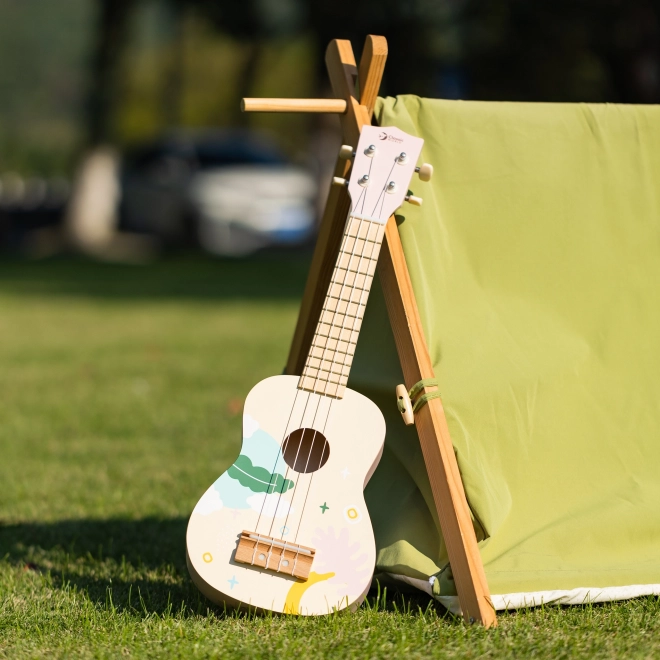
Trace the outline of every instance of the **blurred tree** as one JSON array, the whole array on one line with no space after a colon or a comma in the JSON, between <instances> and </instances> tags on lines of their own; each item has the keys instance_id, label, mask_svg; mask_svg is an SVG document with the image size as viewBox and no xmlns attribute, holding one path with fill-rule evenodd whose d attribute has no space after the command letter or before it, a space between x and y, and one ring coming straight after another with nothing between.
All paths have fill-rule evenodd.
<instances>
[{"instance_id":1,"label":"blurred tree","mask_svg":"<svg viewBox=\"0 0 660 660\"><path fill-rule=\"evenodd\" d=\"M0 6L0 148L5 166L44 172L63 169L83 134L89 144L153 135L171 125L248 122L252 125L269 125L270 119L241 116L236 101L243 94L314 94L314 84L327 86L322 54L330 38L349 38L359 54L366 33L385 34L391 51L381 92L392 94L406 92L439 97L558 101L660 102L660 3L656 0L430 0L242 0L119 0L3 0ZM159 43L141 49L135 20L147 5L160 6ZM295 134L284 116L272 120L272 128ZM213 93L224 100L211 103ZM81 79L86 62L87 83ZM88 97L81 102L82 89Z\"/></svg>"},{"instance_id":2,"label":"blurred tree","mask_svg":"<svg viewBox=\"0 0 660 660\"><path fill-rule=\"evenodd\" d=\"M128 21L131 9L134 4L131 0L98 0L98 10L94 51L91 61L91 71L87 107L87 132L90 146L108 141L110 136L110 123L116 86L117 63L122 49L125 45Z\"/></svg>"},{"instance_id":3,"label":"blurred tree","mask_svg":"<svg viewBox=\"0 0 660 660\"><path fill-rule=\"evenodd\" d=\"M470 84L470 97L501 100L623 102L658 102L660 98L660 34L658 28L658 3L647 0L561 0L531 3L520 0L496 0L486 3L472 0L460 17L464 24L465 54L463 61Z\"/></svg>"},{"instance_id":4,"label":"blurred tree","mask_svg":"<svg viewBox=\"0 0 660 660\"><path fill-rule=\"evenodd\" d=\"M49 0L0 0L0 174L5 170L13 170L24 175L52 175L66 173L71 166L73 152L78 147L81 137L80 126L84 125L83 106L87 77L84 64L91 49L91 27L94 13L89 0L58 0L57 4Z\"/></svg>"},{"instance_id":5,"label":"blurred tree","mask_svg":"<svg viewBox=\"0 0 660 660\"><path fill-rule=\"evenodd\" d=\"M404 2L393 0L336 0L331 3L309 2L310 26L321 50L332 37L348 38L359 48L367 32L382 34L388 38L390 52L382 92L390 94L409 93L431 96L506 100L660 102L660 34L658 24L660 3L649 0L557 0L531 3L525 0L411 0Z\"/></svg>"}]
</instances>

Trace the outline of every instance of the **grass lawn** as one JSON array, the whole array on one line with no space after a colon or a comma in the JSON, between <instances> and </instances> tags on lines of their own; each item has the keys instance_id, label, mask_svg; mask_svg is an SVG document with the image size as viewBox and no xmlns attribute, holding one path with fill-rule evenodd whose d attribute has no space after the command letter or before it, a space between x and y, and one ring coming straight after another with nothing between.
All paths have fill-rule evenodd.
<instances>
[{"instance_id":1,"label":"grass lawn","mask_svg":"<svg viewBox=\"0 0 660 660\"><path fill-rule=\"evenodd\" d=\"M253 383L282 371L306 273L304 259L267 257L239 262L173 259L148 267L122 267L74 261L0 263L0 657L74 657L369 658L660 657L660 600L651 598L611 605L564 609L554 607L501 615L498 630L488 631L464 625L427 599L374 593L356 614L345 613L317 619L239 614L219 609L201 597L188 578L185 562L185 530L188 516L201 493L231 464L239 449L242 402Z\"/></svg>"}]
</instances>

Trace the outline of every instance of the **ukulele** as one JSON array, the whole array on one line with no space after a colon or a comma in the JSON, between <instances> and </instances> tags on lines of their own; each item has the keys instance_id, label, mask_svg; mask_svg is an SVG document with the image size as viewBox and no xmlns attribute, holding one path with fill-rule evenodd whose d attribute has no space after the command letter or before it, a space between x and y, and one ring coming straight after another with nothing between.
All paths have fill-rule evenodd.
<instances>
[{"instance_id":1,"label":"ukulele","mask_svg":"<svg viewBox=\"0 0 660 660\"><path fill-rule=\"evenodd\" d=\"M244 406L242 450L237 459L201 497L191 515L187 530L187 565L193 581L204 595L215 602L294 614L319 615L360 605L370 587L376 559L375 539L362 492L382 456L386 423L378 407L364 396L346 387L360 328L388 218L405 200L418 205L422 201L408 194L408 185L415 170L423 181L430 179L431 165L415 166L424 141L394 128L364 126L356 150L343 145L340 156L354 159L349 180L335 179L334 185L346 185L352 202L329 288L301 377L281 374L261 381L249 393Z\"/></svg>"}]
</instances>

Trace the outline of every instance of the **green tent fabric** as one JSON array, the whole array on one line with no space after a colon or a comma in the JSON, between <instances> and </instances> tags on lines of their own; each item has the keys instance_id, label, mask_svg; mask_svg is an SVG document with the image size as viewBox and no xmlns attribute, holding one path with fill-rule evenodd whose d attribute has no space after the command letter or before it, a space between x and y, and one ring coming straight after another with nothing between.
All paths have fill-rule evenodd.
<instances>
[{"instance_id":1,"label":"green tent fabric","mask_svg":"<svg viewBox=\"0 0 660 660\"><path fill-rule=\"evenodd\" d=\"M401 238L477 534L491 594L497 609L553 601L611 600L660 591L660 106L462 102L403 97L380 99L375 113L381 126L394 125L425 140L422 158L436 167L432 183L412 182L411 189L425 200L421 208L404 205L398 218ZM404 427L395 404L394 387L403 381L379 285L370 299L349 385L373 399L383 409L388 425L385 454L366 492L378 542L377 570L424 589L452 607L457 602L415 429Z\"/></svg>"}]
</instances>

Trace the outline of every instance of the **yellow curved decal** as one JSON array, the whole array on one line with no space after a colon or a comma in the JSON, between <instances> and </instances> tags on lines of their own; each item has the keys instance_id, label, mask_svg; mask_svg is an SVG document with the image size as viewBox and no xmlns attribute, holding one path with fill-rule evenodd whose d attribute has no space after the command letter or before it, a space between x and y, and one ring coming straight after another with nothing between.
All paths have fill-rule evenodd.
<instances>
[{"instance_id":1,"label":"yellow curved decal","mask_svg":"<svg viewBox=\"0 0 660 660\"><path fill-rule=\"evenodd\" d=\"M331 572L319 574L312 571L306 581L293 584L288 593L285 601L284 612L288 614L299 614L300 601L306 590L314 584L334 577L335 573Z\"/></svg>"}]
</instances>

